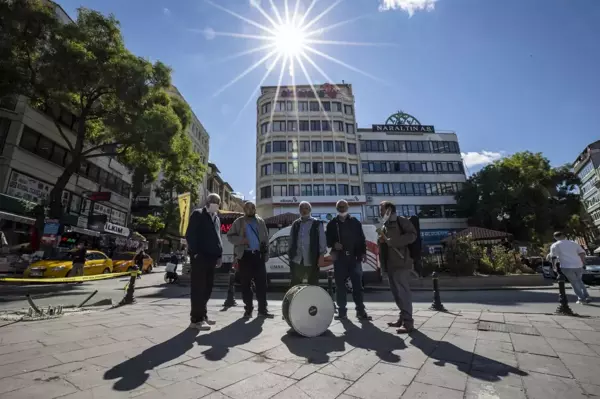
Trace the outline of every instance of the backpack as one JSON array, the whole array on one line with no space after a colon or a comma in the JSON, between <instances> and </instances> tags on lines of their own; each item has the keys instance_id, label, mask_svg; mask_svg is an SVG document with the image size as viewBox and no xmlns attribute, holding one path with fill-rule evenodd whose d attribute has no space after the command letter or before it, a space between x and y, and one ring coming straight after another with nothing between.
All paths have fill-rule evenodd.
<instances>
[{"instance_id":1,"label":"backpack","mask_svg":"<svg viewBox=\"0 0 600 399\"><path fill-rule=\"evenodd\" d=\"M417 237L415 241L407 246L412 260L416 260L421 258L421 239L419 230L418 226L414 226L415 224L412 219L409 219L415 228L417 233ZM399 221L400 216L397 216L397 223L400 230L401 230L404 235L405 233Z\"/></svg>"}]
</instances>

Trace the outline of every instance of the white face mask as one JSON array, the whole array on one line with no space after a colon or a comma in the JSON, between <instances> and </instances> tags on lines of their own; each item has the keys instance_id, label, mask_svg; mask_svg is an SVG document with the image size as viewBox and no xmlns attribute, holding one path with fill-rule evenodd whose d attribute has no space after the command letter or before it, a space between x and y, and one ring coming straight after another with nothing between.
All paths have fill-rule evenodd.
<instances>
[{"instance_id":1,"label":"white face mask","mask_svg":"<svg viewBox=\"0 0 600 399\"><path fill-rule=\"evenodd\" d=\"M218 212L219 208L219 204L210 203L208 207L208 211L211 213L215 213Z\"/></svg>"},{"instance_id":2,"label":"white face mask","mask_svg":"<svg viewBox=\"0 0 600 399\"><path fill-rule=\"evenodd\" d=\"M382 219L383 223L386 223L389 219L391 215L391 212L392 211L388 210L385 215L384 215Z\"/></svg>"}]
</instances>

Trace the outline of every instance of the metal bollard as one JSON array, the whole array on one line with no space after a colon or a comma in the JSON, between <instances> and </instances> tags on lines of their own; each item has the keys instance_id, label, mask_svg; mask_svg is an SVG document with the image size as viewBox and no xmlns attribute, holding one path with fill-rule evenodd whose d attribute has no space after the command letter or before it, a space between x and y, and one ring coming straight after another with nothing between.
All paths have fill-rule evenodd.
<instances>
[{"instance_id":1,"label":"metal bollard","mask_svg":"<svg viewBox=\"0 0 600 399\"><path fill-rule=\"evenodd\" d=\"M433 290L434 296L432 304L430 307L430 310L440 311L443 312L447 312L441 301L439 290L439 283L438 279L437 274L436 272L433 272L432 276L433 286Z\"/></svg>"},{"instance_id":2,"label":"metal bollard","mask_svg":"<svg viewBox=\"0 0 600 399\"><path fill-rule=\"evenodd\" d=\"M568 298L565 289L565 280L566 282L565 276L561 273L557 278L559 290L559 305L556 310L554 314L562 315L573 316L574 314L568 303Z\"/></svg>"},{"instance_id":3,"label":"metal bollard","mask_svg":"<svg viewBox=\"0 0 600 399\"><path fill-rule=\"evenodd\" d=\"M229 279L228 286L227 297L223 305L223 307L227 308L232 307L237 305L237 303L235 299L235 279L236 271L234 267L232 266L229 273Z\"/></svg>"},{"instance_id":4,"label":"metal bollard","mask_svg":"<svg viewBox=\"0 0 600 399\"><path fill-rule=\"evenodd\" d=\"M334 275L333 270L329 270L327 273L327 290L334 303L334 312L337 313L338 311L335 296L335 288L333 283L334 277L333 279Z\"/></svg>"},{"instance_id":5,"label":"metal bollard","mask_svg":"<svg viewBox=\"0 0 600 399\"><path fill-rule=\"evenodd\" d=\"M135 303L136 301L134 297L135 284L138 274L138 270L137 266L134 266L130 274L130 279L129 283L127 287L126 294L119 304L119 305L123 305Z\"/></svg>"}]
</instances>

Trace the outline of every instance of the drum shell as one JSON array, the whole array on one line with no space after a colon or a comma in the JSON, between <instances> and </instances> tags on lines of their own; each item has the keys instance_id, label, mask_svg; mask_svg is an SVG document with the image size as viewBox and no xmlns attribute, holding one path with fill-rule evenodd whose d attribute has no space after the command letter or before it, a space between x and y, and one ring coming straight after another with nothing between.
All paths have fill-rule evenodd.
<instances>
[{"instance_id":1,"label":"drum shell","mask_svg":"<svg viewBox=\"0 0 600 399\"><path fill-rule=\"evenodd\" d=\"M287 324L298 334L307 337L314 337L322 334L327 330L333 319L334 311L334 306L331 298L324 289L316 286L308 285L296 285L287 291L282 302L282 311L283 317ZM295 309L296 314L292 314L292 309Z\"/></svg>"}]
</instances>

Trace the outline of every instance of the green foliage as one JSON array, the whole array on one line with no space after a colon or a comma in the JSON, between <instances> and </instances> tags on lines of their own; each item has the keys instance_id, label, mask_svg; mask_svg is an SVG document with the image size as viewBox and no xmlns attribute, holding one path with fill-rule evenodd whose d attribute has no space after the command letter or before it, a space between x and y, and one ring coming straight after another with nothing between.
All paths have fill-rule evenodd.
<instances>
[{"instance_id":1,"label":"green foliage","mask_svg":"<svg viewBox=\"0 0 600 399\"><path fill-rule=\"evenodd\" d=\"M552 232L558 229L568 229L574 224L570 222L573 215L579 215L582 207L578 195L572 192L580 180L573 174L567 166L552 168L548 160L539 153L520 152L485 167L468 179L462 190L456 196L459 210L468 216L470 224L511 233L518 240L536 242L540 244L550 239ZM498 219L498 215L508 215L509 218Z\"/></svg>"},{"instance_id":2,"label":"green foliage","mask_svg":"<svg viewBox=\"0 0 600 399\"><path fill-rule=\"evenodd\" d=\"M477 270L479 263L483 256L483 248L475 243L470 237L458 237L449 241L445 248L444 257L446 262L446 266L450 273L457 276L471 276Z\"/></svg>"},{"instance_id":3,"label":"green foliage","mask_svg":"<svg viewBox=\"0 0 600 399\"><path fill-rule=\"evenodd\" d=\"M133 223L136 228L140 226L146 226L149 230L153 231L157 231L162 229L166 226L160 217L150 214L146 216L139 216L133 217Z\"/></svg>"},{"instance_id":4,"label":"green foliage","mask_svg":"<svg viewBox=\"0 0 600 399\"><path fill-rule=\"evenodd\" d=\"M182 152L180 148L172 148L165 144L181 146L181 137L190 120L186 105L168 95L166 90L170 88L170 69L160 62L152 63L133 54L126 49L117 20L112 15L105 16L96 11L80 8L76 22L64 24L59 22L49 9L36 0L13 0L0 3L0 95L23 94L29 97L32 105L52 111L56 128L69 148L71 161L57 181L50 195L50 214L54 217L61 216L61 194L71 175L77 171L83 160L99 157L114 157L132 170L137 170L142 182L152 181L161 167L161 160ZM66 108L78 118L73 138L67 135L59 120L61 108Z\"/></svg>"},{"instance_id":5,"label":"green foliage","mask_svg":"<svg viewBox=\"0 0 600 399\"><path fill-rule=\"evenodd\" d=\"M512 250L507 250L503 245L496 245L491 247L490 251L485 251L479 267L478 272L482 274L510 274L521 273L523 267L521 265L519 253Z\"/></svg>"}]
</instances>

